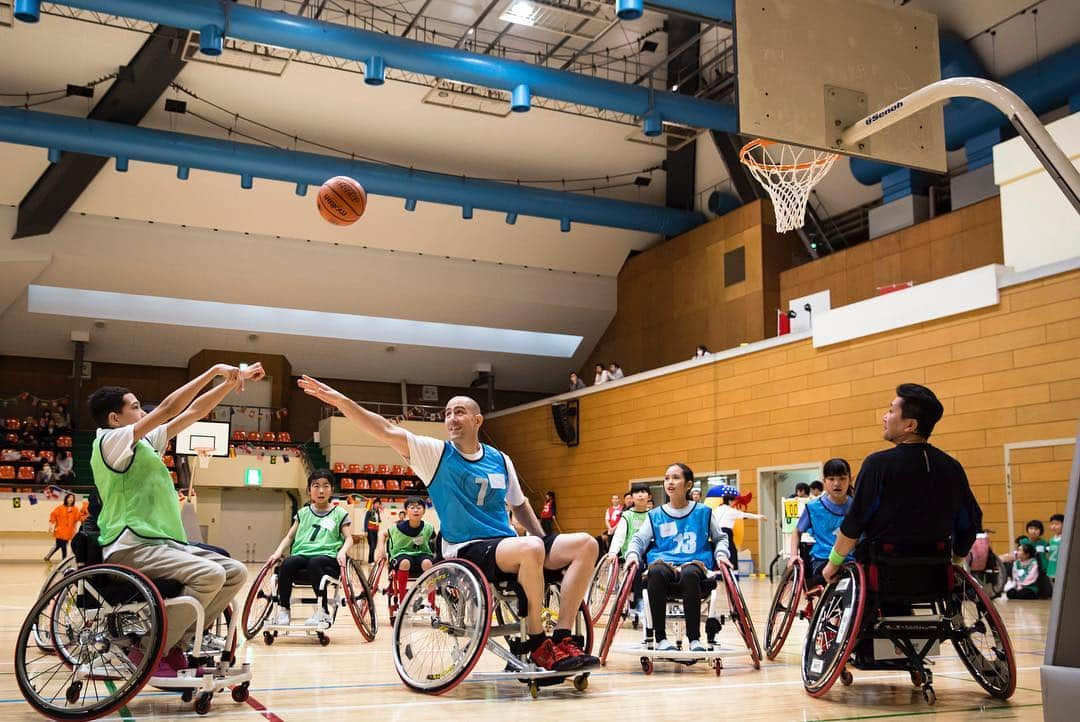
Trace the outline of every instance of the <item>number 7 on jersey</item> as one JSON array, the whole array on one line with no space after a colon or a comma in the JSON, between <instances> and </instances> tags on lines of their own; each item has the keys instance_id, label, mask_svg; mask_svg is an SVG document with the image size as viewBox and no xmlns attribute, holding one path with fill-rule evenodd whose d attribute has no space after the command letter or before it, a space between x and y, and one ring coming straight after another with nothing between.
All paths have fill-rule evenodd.
<instances>
[{"instance_id":1,"label":"number 7 on jersey","mask_svg":"<svg viewBox=\"0 0 1080 722\"><path fill-rule=\"evenodd\" d=\"M477 498L477 506L483 506L489 486L489 479L486 477L474 477L474 481L480 488Z\"/></svg>"}]
</instances>

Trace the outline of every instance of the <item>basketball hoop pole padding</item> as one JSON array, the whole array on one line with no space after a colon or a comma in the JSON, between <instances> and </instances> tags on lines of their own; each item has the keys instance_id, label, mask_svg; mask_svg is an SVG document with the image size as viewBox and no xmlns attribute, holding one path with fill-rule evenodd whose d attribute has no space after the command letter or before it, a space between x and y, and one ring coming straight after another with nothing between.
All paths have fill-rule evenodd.
<instances>
[{"instance_id":1,"label":"basketball hoop pole padding","mask_svg":"<svg viewBox=\"0 0 1080 722\"><path fill-rule=\"evenodd\" d=\"M1064 194L1076 211L1080 214L1080 174L1026 103L1008 88L985 79L972 77L958 77L939 81L926 86L868 115L844 130L837 145L839 151L857 149L860 141L936 103L955 97L974 98L992 105L1006 116Z\"/></svg>"}]
</instances>

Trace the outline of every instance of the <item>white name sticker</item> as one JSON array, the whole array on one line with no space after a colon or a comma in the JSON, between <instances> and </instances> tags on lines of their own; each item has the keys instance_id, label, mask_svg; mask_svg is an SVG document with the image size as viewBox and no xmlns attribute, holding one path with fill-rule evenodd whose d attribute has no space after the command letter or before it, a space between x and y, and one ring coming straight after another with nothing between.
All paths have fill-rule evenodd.
<instances>
[{"instance_id":1,"label":"white name sticker","mask_svg":"<svg viewBox=\"0 0 1080 722\"><path fill-rule=\"evenodd\" d=\"M506 478L504 474L498 474L494 473L488 475L489 486L493 489L506 489Z\"/></svg>"},{"instance_id":2,"label":"white name sticker","mask_svg":"<svg viewBox=\"0 0 1080 722\"><path fill-rule=\"evenodd\" d=\"M678 531L677 524L674 522L667 522L660 525L659 532L661 537L671 537L676 535Z\"/></svg>"},{"instance_id":3,"label":"white name sticker","mask_svg":"<svg viewBox=\"0 0 1080 722\"><path fill-rule=\"evenodd\" d=\"M810 668L811 672L815 674L819 674L823 668L823 661L820 659L814 659L811 663Z\"/></svg>"}]
</instances>

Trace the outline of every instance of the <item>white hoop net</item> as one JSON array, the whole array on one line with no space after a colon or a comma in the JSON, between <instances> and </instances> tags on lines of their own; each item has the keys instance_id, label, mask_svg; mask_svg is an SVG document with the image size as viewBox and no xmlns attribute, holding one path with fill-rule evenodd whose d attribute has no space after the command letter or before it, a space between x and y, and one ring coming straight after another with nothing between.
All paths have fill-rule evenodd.
<instances>
[{"instance_id":1,"label":"white hoop net","mask_svg":"<svg viewBox=\"0 0 1080 722\"><path fill-rule=\"evenodd\" d=\"M777 232L785 232L804 226L805 212L811 189L829 172L838 155L829 152L760 139L756 139L745 145L740 152L740 159L769 194L773 202Z\"/></svg>"},{"instance_id":2,"label":"white hoop net","mask_svg":"<svg viewBox=\"0 0 1080 722\"><path fill-rule=\"evenodd\" d=\"M193 450L197 453L199 464L199 468L204 469L208 468L210 461L210 457L214 447L193 447Z\"/></svg>"}]
</instances>

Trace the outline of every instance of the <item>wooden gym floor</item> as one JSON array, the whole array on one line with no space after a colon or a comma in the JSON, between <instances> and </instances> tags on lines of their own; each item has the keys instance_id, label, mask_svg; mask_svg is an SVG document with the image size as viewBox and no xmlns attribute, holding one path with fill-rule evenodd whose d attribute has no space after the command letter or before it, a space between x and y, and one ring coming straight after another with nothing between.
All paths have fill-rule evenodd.
<instances>
[{"instance_id":1,"label":"wooden gym floor","mask_svg":"<svg viewBox=\"0 0 1080 722\"><path fill-rule=\"evenodd\" d=\"M410 693L398 680L392 662L384 596L378 597L381 629L374 643L364 644L346 611L339 615L328 648L320 647L313 638L280 639L269 648L257 637L242 648L241 655L255 664L251 703L236 704L226 695L217 695L207 719L296 722L371 719L414 722L418 719L479 722L617 719L621 722L737 718L741 720L887 720L915 717L921 720L1042 720L1039 671L1049 615L1049 602L998 602L1016 651L1019 679L1015 696L1005 704L990 698L973 682L950 646L944 648L934 667L937 705L929 708L904 673L855 672L855 685L845 688L838 683L823 700L807 697L800 681L799 652L807 624L797 620L780 658L754 672L746 656L728 658L721 678L702 665L686 668L659 662L653 676L643 675L636 657L612 654L606 667L593 672L587 692L577 693L569 683L541 689L539 700L531 699L525 686L513 681L493 682L467 680L444 697L431 697ZM13 673L14 642L24 617L50 567L45 564L0 562L4 592L0 606L0 721L42 719L20 696ZM190 704L182 704L177 694L146 689L112 720L198 719ZM767 579L741 583L761 637L772 587ZM626 625L615 645L636 643L640 634ZM496 672L502 665L490 654L485 654L477 669ZM723 641L738 643L730 626L720 634Z\"/></svg>"}]
</instances>

